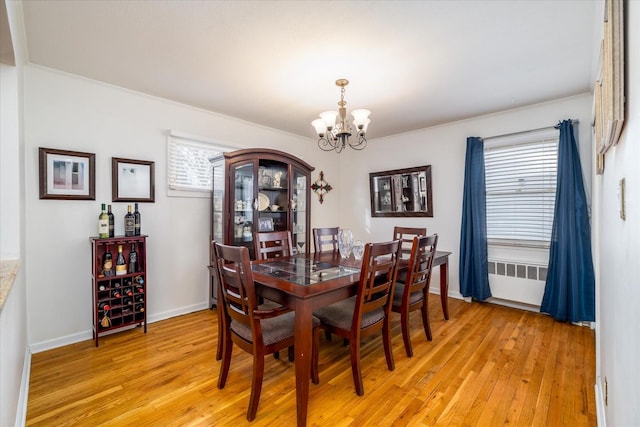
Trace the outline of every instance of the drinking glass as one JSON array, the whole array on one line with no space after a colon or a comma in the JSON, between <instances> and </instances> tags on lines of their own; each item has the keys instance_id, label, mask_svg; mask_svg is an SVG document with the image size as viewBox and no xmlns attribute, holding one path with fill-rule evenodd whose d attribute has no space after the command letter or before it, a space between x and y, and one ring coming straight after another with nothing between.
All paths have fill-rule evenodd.
<instances>
[{"instance_id":1,"label":"drinking glass","mask_svg":"<svg viewBox=\"0 0 640 427\"><path fill-rule=\"evenodd\" d=\"M351 253L353 242L353 235L351 229L340 229L338 236L338 247L342 258L348 258Z\"/></svg>"},{"instance_id":2,"label":"drinking glass","mask_svg":"<svg viewBox=\"0 0 640 427\"><path fill-rule=\"evenodd\" d=\"M357 240L353 243L352 247L352 251L355 259L357 260L361 260L363 256L364 250L364 244L361 240Z\"/></svg>"}]
</instances>

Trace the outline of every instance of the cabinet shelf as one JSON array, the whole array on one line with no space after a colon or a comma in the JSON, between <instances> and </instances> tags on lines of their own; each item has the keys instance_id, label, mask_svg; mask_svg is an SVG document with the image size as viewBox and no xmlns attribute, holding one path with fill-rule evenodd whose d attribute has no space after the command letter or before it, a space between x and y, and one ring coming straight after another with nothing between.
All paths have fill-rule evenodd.
<instances>
[{"instance_id":1,"label":"cabinet shelf","mask_svg":"<svg viewBox=\"0 0 640 427\"><path fill-rule=\"evenodd\" d=\"M97 348L99 344L99 338L101 334L123 328L138 326L143 327L146 334L147 329L146 306L147 283L146 264L146 235L141 236L117 236L113 238L103 239L91 236L90 241L92 250L93 320L93 337ZM103 257L108 248L112 255L114 265L117 257L119 245L122 245L124 259L129 261L133 245L137 254L137 271L119 275L104 275ZM105 304L109 308L105 311Z\"/></svg>"}]
</instances>

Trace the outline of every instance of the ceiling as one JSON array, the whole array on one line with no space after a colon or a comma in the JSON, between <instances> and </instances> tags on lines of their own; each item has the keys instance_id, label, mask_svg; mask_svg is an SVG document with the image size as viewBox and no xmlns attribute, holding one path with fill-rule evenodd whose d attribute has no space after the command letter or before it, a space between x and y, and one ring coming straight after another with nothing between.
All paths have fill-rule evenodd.
<instances>
[{"instance_id":1,"label":"ceiling","mask_svg":"<svg viewBox=\"0 0 640 427\"><path fill-rule=\"evenodd\" d=\"M594 0L426 1L178 1L29 0L22 3L26 36L27 61L307 137L315 137L311 122L322 111L336 109L339 98L338 78L349 78L345 99L348 111L363 107L372 111L368 139L376 138L591 91L596 61L594 57L596 10L602 3Z\"/></svg>"}]
</instances>

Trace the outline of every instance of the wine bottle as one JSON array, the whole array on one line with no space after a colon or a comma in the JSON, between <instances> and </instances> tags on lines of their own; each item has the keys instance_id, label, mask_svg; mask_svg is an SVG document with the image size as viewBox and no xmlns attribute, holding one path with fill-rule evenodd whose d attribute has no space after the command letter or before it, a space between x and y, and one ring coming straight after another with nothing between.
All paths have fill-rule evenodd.
<instances>
[{"instance_id":1,"label":"wine bottle","mask_svg":"<svg viewBox=\"0 0 640 427\"><path fill-rule=\"evenodd\" d=\"M128 205L128 211L124 218L124 224L125 236L134 236L135 230L135 221L134 216L131 210L131 205Z\"/></svg>"},{"instance_id":2,"label":"wine bottle","mask_svg":"<svg viewBox=\"0 0 640 427\"><path fill-rule=\"evenodd\" d=\"M98 227L98 234L99 238L109 238L109 218L106 210L106 206L105 203L101 204L101 212L99 216Z\"/></svg>"},{"instance_id":3,"label":"wine bottle","mask_svg":"<svg viewBox=\"0 0 640 427\"><path fill-rule=\"evenodd\" d=\"M107 210L108 221L109 237L112 238L115 236L114 216L112 212L112 208L111 205L108 205L108 212Z\"/></svg>"},{"instance_id":4,"label":"wine bottle","mask_svg":"<svg viewBox=\"0 0 640 427\"><path fill-rule=\"evenodd\" d=\"M133 303L132 298L128 297L125 297L123 301L123 304L126 305L132 305Z\"/></svg>"},{"instance_id":5,"label":"wine bottle","mask_svg":"<svg viewBox=\"0 0 640 427\"><path fill-rule=\"evenodd\" d=\"M144 305L142 304L138 304L136 305L135 306L135 311L138 312L144 312Z\"/></svg>"},{"instance_id":6,"label":"wine bottle","mask_svg":"<svg viewBox=\"0 0 640 427\"><path fill-rule=\"evenodd\" d=\"M136 295L134 298L136 302L143 302L144 300L144 296L142 295Z\"/></svg>"},{"instance_id":7,"label":"wine bottle","mask_svg":"<svg viewBox=\"0 0 640 427\"><path fill-rule=\"evenodd\" d=\"M121 296L121 294L119 290L113 290L111 296L114 298L120 298Z\"/></svg>"},{"instance_id":8,"label":"wine bottle","mask_svg":"<svg viewBox=\"0 0 640 427\"><path fill-rule=\"evenodd\" d=\"M138 203L135 203L134 220L134 235L139 236L141 233L141 215L138 209Z\"/></svg>"},{"instance_id":9,"label":"wine bottle","mask_svg":"<svg viewBox=\"0 0 640 427\"><path fill-rule=\"evenodd\" d=\"M132 289L130 288L125 288L123 292L124 292L124 294L128 296L132 296L133 294Z\"/></svg>"},{"instance_id":10,"label":"wine bottle","mask_svg":"<svg viewBox=\"0 0 640 427\"><path fill-rule=\"evenodd\" d=\"M116 275L114 270L112 254L109 249L109 245L106 245L105 251L102 258L102 270L105 277Z\"/></svg>"},{"instance_id":11,"label":"wine bottle","mask_svg":"<svg viewBox=\"0 0 640 427\"><path fill-rule=\"evenodd\" d=\"M116 261L115 272L116 275L126 275L127 273L127 267L125 259L123 255L122 249L122 245L118 245L118 253Z\"/></svg>"},{"instance_id":12,"label":"wine bottle","mask_svg":"<svg viewBox=\"0 0 640 427\"><path fill-rule=\"evenodd\" d=\"M131 248L129 255L129 267L128 269L129 273L136 273L138 270L138 255L135 249L135 243L132 243Z\"/></svg>"},{"instance_id":13,"label":"wine bottle","mask_svg":"<svg viewBox=\"0 0 640 427\"><path fill-rule=\"evenodd\" d=\"M110 307L108 303L106 302L101 302L100 304L99 302L99 307L98 307L100 311L106 311L110 310Z\"/></svg>"}]
</instances>

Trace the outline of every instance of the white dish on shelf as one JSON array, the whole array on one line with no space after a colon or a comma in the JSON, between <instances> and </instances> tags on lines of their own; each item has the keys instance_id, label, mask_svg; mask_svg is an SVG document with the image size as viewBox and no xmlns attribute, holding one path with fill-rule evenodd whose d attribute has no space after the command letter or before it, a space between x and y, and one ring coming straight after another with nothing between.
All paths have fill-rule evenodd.
<instances>
[{"instance_id":1,"label":"white dish on shelf","mask_svg":"<svg viewBox=\"0 0 640 427\"><path fill-rule=\"evenodd\" d=\"M270 206L270 202L269 198L266 194L259 192L258 195L259 207L259 211L267 210Z\"/></svg>"}]
</instances>

